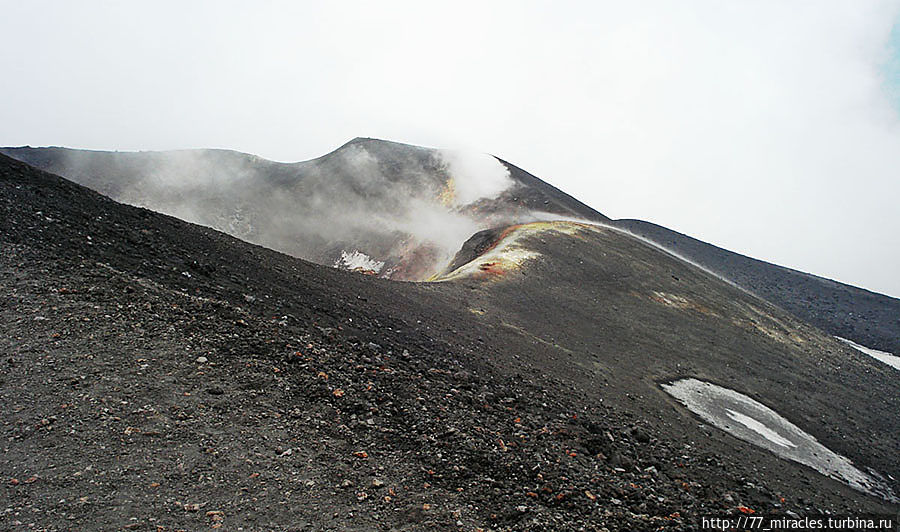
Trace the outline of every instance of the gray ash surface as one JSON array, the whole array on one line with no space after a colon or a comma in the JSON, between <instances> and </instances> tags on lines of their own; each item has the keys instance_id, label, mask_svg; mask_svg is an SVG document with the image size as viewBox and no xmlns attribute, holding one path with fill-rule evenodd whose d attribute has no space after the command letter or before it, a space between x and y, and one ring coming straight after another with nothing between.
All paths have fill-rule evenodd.
<instances>
[{"instance_id":1,"label":"gray ash surface","mask_svg":"<svg viewBox=\"0 0 900 532\"><path fill-rule=\"evenodd\" d=\"M694 530L700 514L739 514L742 506L762 514L896 512L898 508L703 425L658 389L658 381L689 374L718 381L760 399L854 462L898 478L897 378L861 355L758 300L631 239L606 233L588 240L546 234L529 242L547 258L499 280L424 284L391 282L314 265L177 219L117 203L83 187L0 156L0 365L0 403L3 407L0 501L0 529L89 530L241 530ZM723 317L734 305L753 305L769 316L724 327L701 307ZM648 297L655 292L686 294L698 307L673 308ZM780 340L777 334L802 336L803 346ZM759 334L776 319L783 328Z\"/></svg>"},{"instance_id":2,"label":"gray ash surface","mask_svg":"<svg viewBox=\"0 0 900 532\"><path fill-rule=\"evenodd\" d=\"M900 299L895 298L799 271L768 263L732 252L651 223L638 220L616 220L613 224L659 244L727 278L746 289L790 312L801 319L837 336L852 339L865 346L893 353L900 353Z\"/></svg>"},{"instance_id":3,"label":"gray ash surface","mask_svg":"<svg viewBox=\"0 0 900 532\"><path fill-rule=\"evenodd\" d=\"M394 200L408 199L408 190L429 191L425 196L437 194L448 175L434 150L375 139L359 138L316 160L287 164L268 161L252 155L222 150L188 150L176 152L103 152L57 148L0 148L0 152L74 181L123 202L141 204L319 264L331 265L342 249L360 249L386 262L385 271L395 268L393 279L424 280L431 274L436 251L402 231L390 232L369 223L382 214L404 210ZM737 254L643 220L612 220L529 173L502 160L516 186L493 201L482 202L461 213L486 222L478 229L490 229L526 220L536 212L613 224L649 239L717 273L822 330L872 348L895 353L900 352L900 299L894 298ZM308 200L322 190L342 211L368 213L348 231L340 231L342 220L332 212ZM388 180L373 189L357 178L368 172ZM353 155L365 152L371 167L360 167ZM327 231L315 228L317 219L328 219ZM359 200L382 207L368 210L359 204ZM295 220L297 213L310 212L316 215Z\"/></svg>"}]
</instances>

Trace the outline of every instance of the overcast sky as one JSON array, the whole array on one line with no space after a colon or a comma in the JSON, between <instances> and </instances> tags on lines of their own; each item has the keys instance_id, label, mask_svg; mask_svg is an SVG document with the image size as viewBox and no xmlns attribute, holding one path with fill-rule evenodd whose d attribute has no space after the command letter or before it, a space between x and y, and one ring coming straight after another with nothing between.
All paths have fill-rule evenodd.
<instances>
[{"instance_id":1,"label":"overcast sky","mask_svg":"<svg viewBox=\"0 0 900 532\"><path fill-rule=\"evenodd\" d=\"M145 150L220 146L287 162L317 157L360 135L429 146L467 148L492 153L530 171L613 218L642 218L751 256L900 297L900 2L849 1L569 2L351 2L89 2L0 1L0 46L5 56L0 82L0 145L57 145L96 149Z\"/></svg>"}]
</instances>

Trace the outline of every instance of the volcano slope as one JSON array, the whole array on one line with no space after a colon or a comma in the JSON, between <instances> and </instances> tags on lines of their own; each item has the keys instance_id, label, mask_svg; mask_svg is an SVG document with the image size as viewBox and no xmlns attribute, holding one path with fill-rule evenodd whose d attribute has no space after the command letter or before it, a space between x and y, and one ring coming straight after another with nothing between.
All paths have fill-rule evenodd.
<instances>
[{"instance_id":1,"label":"volcano slope","mask_svg":"<svg viewBox=\"0 0 900 532\"><path fill-rule=\"evenodd\" d=\"M790 312L801 319L839 337L856 338L858 343L892 353L900 353L900 299L895 298L799 271L767 263L720 248L658 225L638 220L615 220L614 225L660 245L732 281Z\"/></svg>"},{"instance_id":2,"label":"volcano slope","mask_svg":"<svg viewBox=\"0 0 900 532\"><path fill-rule=\"evenodd\" d=\"M884 488L898 493L898 384L888 369L760 300L621 232L567 223L513 226L466 247L455 269L434 283L399 283L318 266L180 220L122 204L19 162L0 160L0 235L3 438L1 528L118 530L123 529L366 530L383 529L604 530L693 530L702 515L748 511L779 515L897 511L897 504L858 490L701 423L658 385L680 377L697 377L746 394L776 411L860 468L885 476Z\"/></svg>"},{"instance_id":3,"label":"volcano slope","mask_svg":"<svg viewBox=\"0 0 900 532\"><path fill-rule=\"evenodd\" d=\"M0 152L70 179L121 202L138 205L223 231L233 236L324 265L334 265L400 280L423 280L442 270L467 238L478 231L516 223L559 218L577 219L611 224L648 239L724 277L827 332L879 350L900 354L900 300L737 254L642 220L612 220L510 163L487 156L472 156L361 137L316 160L289 164L277 163L246 154L219 150L126 153L47 148L0 148Z\"/></svg>"},{"instance_id":4,"label":"volcano slope","mask_svg":"<svg viewBox=\"0 0 900 532\"><path fill-rule=\"evenodd\" d=\"M226 232L233 236L321 264L366 271L383 277L402 280L423 280L442 268L466 239L478 230L552 216L604 221L608 218L518 168L488 155L430 149L359 137L319 159L297 163L277 163L246 154L221 150L189 150L170 152L113 153L55 148L42 149L12 148L0 151L42 169L54 172L121 202L137 205Z\"/></svg>"}]
</instances>

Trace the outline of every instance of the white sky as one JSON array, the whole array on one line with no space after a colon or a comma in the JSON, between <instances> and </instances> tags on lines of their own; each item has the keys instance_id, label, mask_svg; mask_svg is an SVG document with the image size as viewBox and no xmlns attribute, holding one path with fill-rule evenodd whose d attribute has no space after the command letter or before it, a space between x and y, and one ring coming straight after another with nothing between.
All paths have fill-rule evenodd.
<instances>
[{"instance_id":1,"label":"white sky","mask_svg":"<svg viewBox=\"0 0 900 532\"><path fill-rule=\"evenodd\" d=\"M613 218L642 218L748 255L900 297L900 26L900 1L816 1L471 2L224 2L93 2L0 0L0 48L5 52L0 83L0 145L48 145L121 150L224 147L290 162L316 157L359 135L429 146L466 148L493 153L552 183Z\"/></svg>"}]
</instances>

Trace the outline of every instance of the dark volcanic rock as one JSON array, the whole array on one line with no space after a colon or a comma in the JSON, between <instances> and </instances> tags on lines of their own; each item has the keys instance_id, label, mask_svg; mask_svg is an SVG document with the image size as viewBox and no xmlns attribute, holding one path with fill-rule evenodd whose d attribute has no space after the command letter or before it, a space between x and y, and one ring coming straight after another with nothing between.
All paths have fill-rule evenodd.
<instances>
[{"instance_id":1,"label":"dark volcanic rock","mask_svg":"<svg viewBox=\"0 0 900 532\"><path fill-rule=\"evenodd\" d=\"M553 216L609 223L651 240L715 272L827 332L876 349L900 354L900 300L736 254L659 226L638 220L610 220L595 210L510 163L498 160L509 173L511 187L495 195L463 206L453 203L453 168L446 152L373 139L359 138L322 157L307 162L284 164L226 150L190 150L171 152L103 152L57 148L0 148L0 152L70 179L120 201L146 207L220 230L236 237L324 265L334 265L395 279L420 280L454 269L471 257L472 249L465 249L454 260L454 255L472 233ZM206 274L207 263L192 264L190 273ZM137 242L142 236L133 232L127 238Z\"/></svg>"},{"instance_id":2,"label":"dark volcanic rock","mask_svg":"<svg viewBox=\"0 0 900 532\"><path fill-rule=\"evenodd\" d=\"M440 283L398 283L311 264L174 218L117 203L68 181L0 156L0 399L4 412L0 461L0 528L77 529L163 529L370 530L412 529L435 530L694 530L700 514L739 514L739 505L766 514L896 512L898 508L704 425L664 394L656 383L688 375L717 382L763 401L857 464L898 478L899 388L895 374L773 306L620 232L552 226L521 235L518 246L541 255L509 270Z\"/></svg>"}]
</instances>

